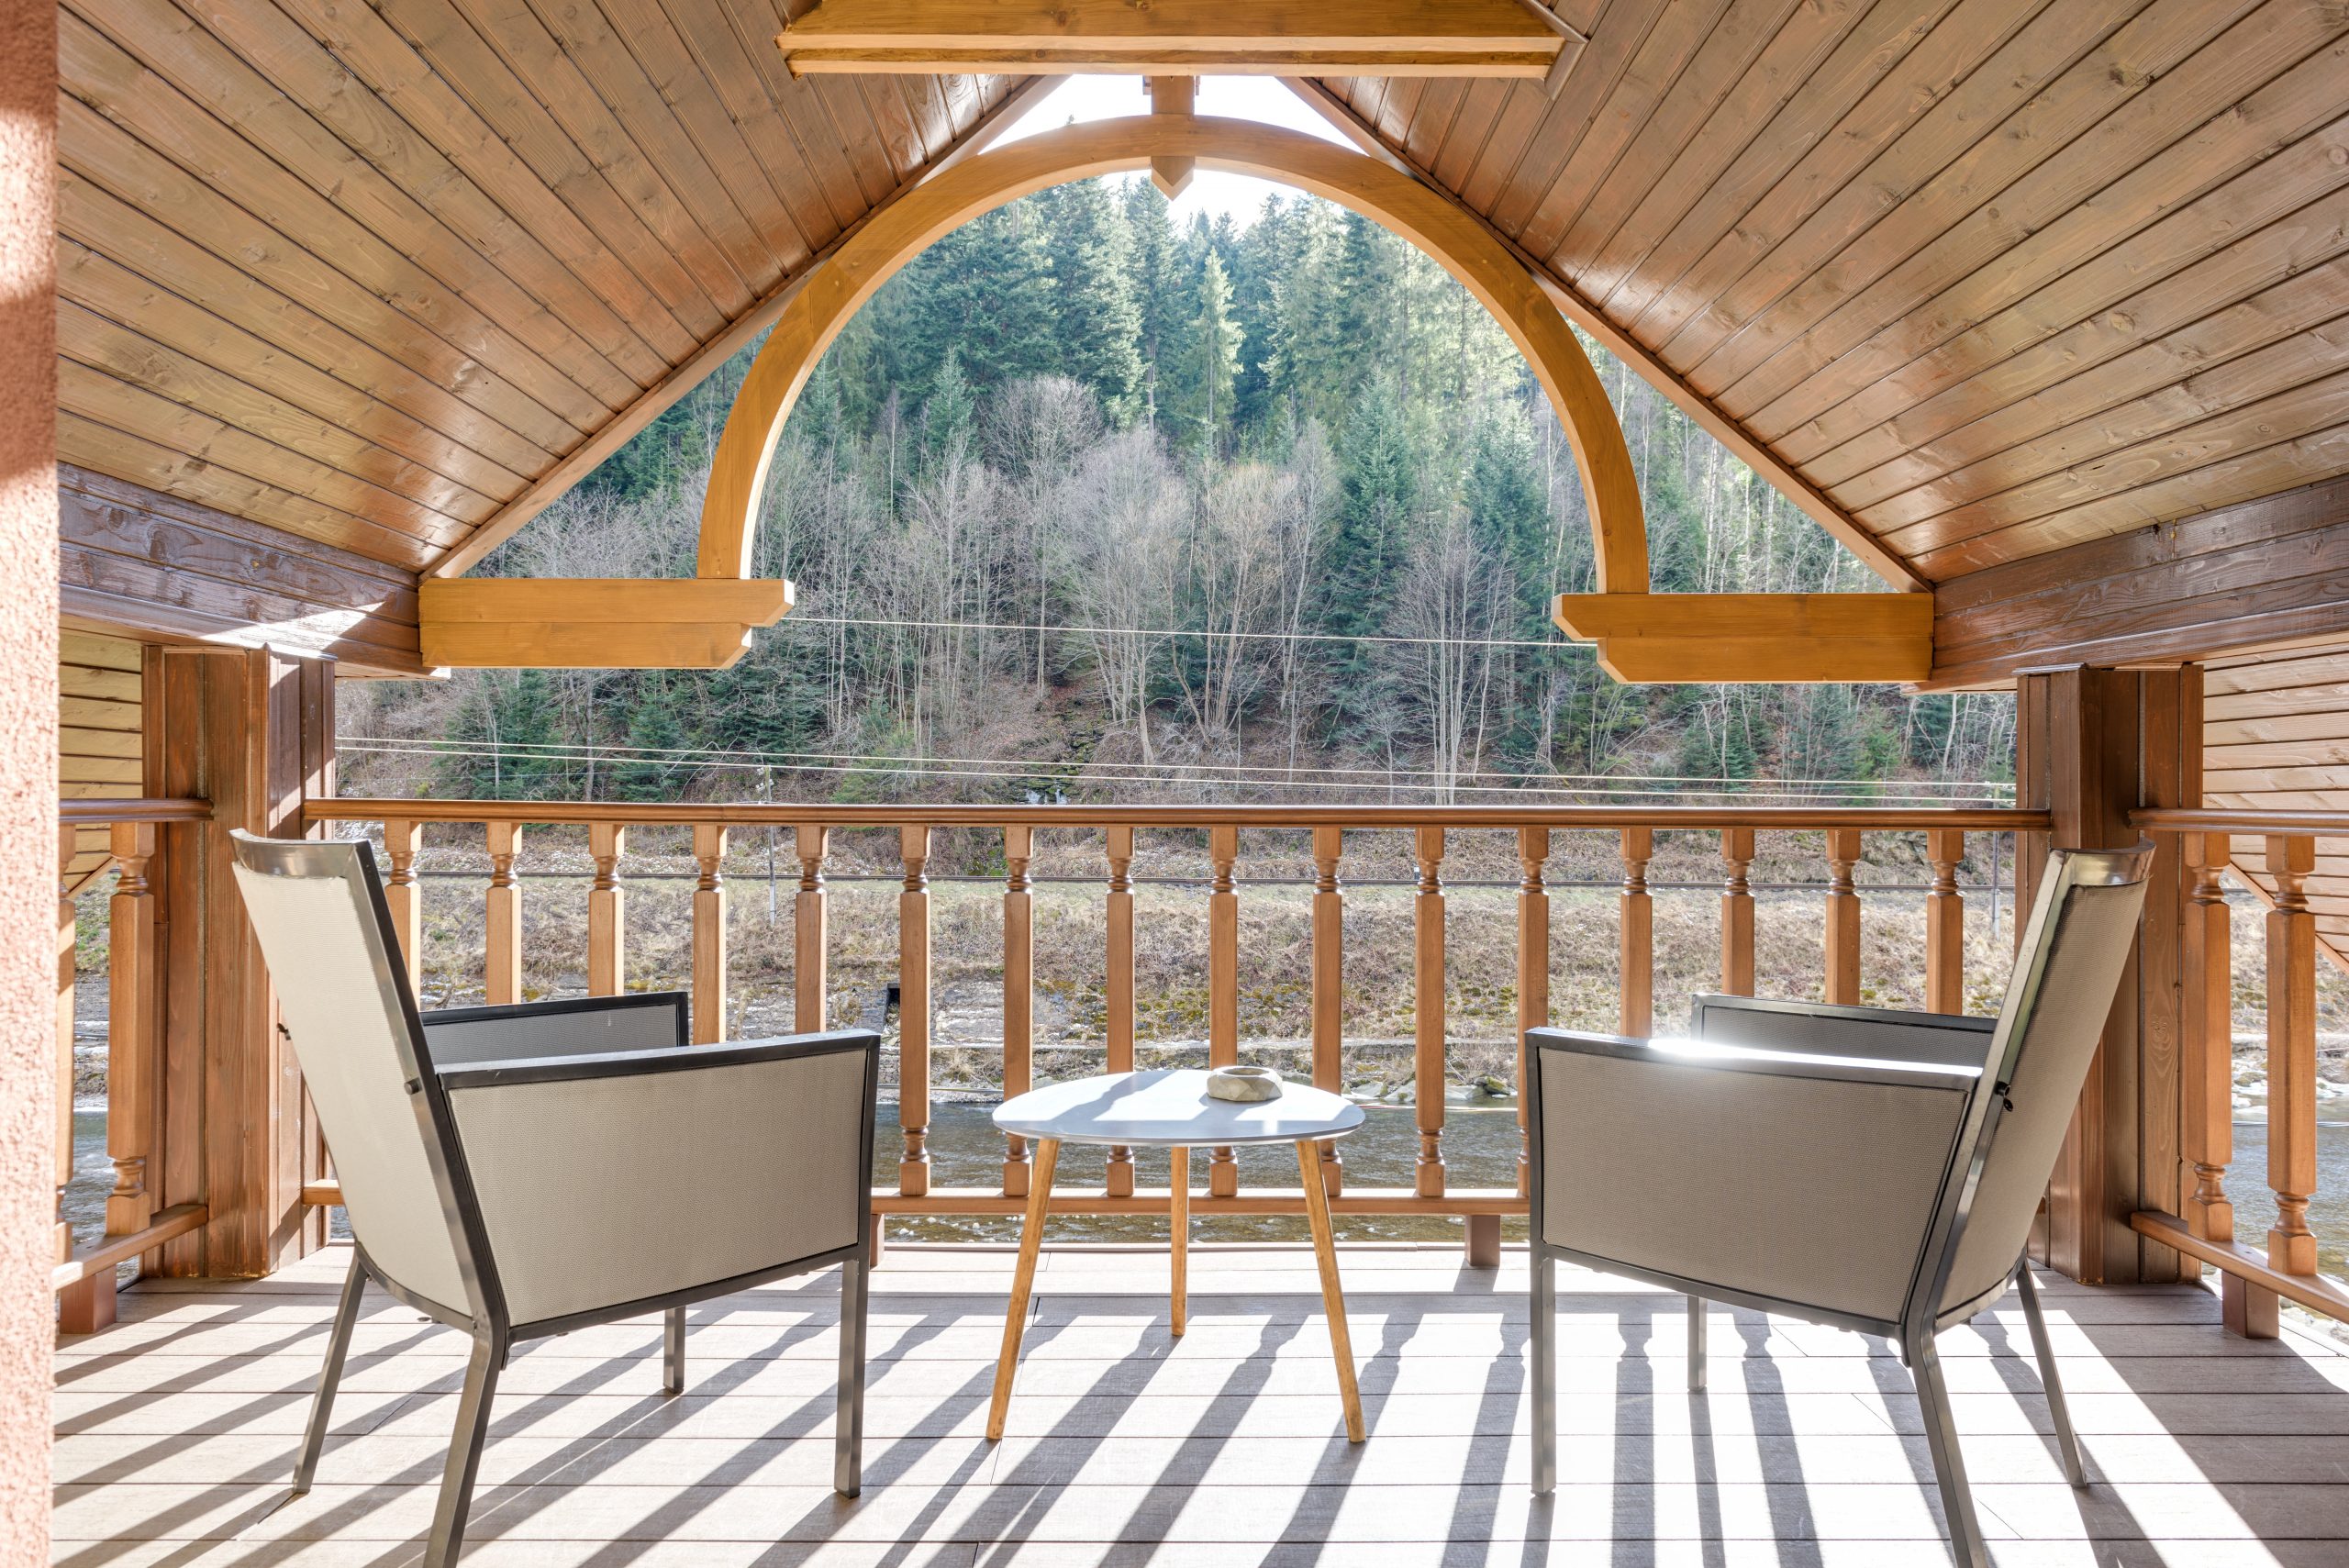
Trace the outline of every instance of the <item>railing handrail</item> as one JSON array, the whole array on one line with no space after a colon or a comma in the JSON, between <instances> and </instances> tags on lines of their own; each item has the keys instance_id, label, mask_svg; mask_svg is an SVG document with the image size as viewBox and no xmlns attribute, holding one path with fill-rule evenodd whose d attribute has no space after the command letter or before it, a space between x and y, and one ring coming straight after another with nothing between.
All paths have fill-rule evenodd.
<instances>
[{"instance_id":1,"label":"railing handrail","mask_svg":"<svg viewBox=\"0 0 2349 1568\"><path fill-rule=\"evenodd\" d=\"M138 798L75 798L60 800L59 817L61 823L79 825L104 825L130 822L157 823L209 819L212 814L211 803L206 799L141 797Z\"/></svg>"},{"instance_id":2,"label":"railing handrail","mask_svg":"<svg viewBox=\"0 0 2349 1568\"><path fill-rule=\"evenodd\" d=\"M1843 828L1872 831L1951 829L2034 832L2049 830L2053 818L2046 811L2005 807L1595 806L1445 805L1356 806L1250 804L1037 806L1020 804L651 803L607 801L524 801L347 797L309 801L305 809L311 821L501 822L543 825L589 824L892 828L907 825L1058 828L1336 827L1367 828L1548 828L1797 830Z\"/></svg>"},{"instance_id":3,"label":"railing handrail","mask_svg":"<svg viewBox=\"0 0 2349 1568\"><path fill-rule=\"evenodd\" d=\"M2279 810L2253 808L2143 808L2128 814L2131 824L2147 832L2199 832L2205 833L2349 835L2349 812Z\"/></svg>"}]
</instances>

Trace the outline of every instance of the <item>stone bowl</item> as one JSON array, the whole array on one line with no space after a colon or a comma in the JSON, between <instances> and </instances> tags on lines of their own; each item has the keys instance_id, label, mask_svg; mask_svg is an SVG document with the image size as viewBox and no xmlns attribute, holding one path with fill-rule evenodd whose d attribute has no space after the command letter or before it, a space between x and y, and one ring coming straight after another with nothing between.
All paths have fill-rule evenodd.
<instances>
[{"instance_id":1,"label":"stone bowl","mask_svg":"<svg viewBox=\"0 0 2349 1568\"><path fill-rule=\"evenodd\" d=\"M1250 1103L1269 1101L1280 1097L1283 1092L1283 1080L1275 1070L1256 1066L1226 1066L1211 1070L1207 1079L1207 1092L1210 1097L1226 1101Z\"/></svg>"}]
</instances>

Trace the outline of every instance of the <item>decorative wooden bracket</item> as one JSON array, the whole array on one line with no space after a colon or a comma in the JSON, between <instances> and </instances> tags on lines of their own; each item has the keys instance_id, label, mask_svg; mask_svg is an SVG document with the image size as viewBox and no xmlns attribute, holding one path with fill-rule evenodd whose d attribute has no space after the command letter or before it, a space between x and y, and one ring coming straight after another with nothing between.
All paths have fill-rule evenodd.
<instances>
[{"instance_id":1,"label":"decorative wooden bracket","mask_svg":"<svg viewBox=\"0 0 2349 1568\"><path fill-rule=\"evenodd\" d=\"M732 578L657 579L458 578L425 579L419 585L421 654L427 667L573 668L725 668L736 662L749 648L751 629L774 625L793 606L793 586L785 581Z\"/></svg>"},{"instance_id":2,"label":"decorative wooden bracket","mask_svg":"<svg viewBox=\"0 0 2349 1568\"><path fill-rule=\"evenodd\" d=\"M1932 669L1933 595L1921 593L1792 594L1653 594L1642 592L1559 595L1553 619L1571 638L1598 643L1599 664L1616 680L1629 684L1807 684L1909 683L1923 680Z\"/></svg>"},{"instance_id":3,"label":"decorative wooden bracket","mask_svg":"<svg viewBox=\"0 0 2349 1568\"><path fill-rule=\"evenodd\" d=\"M1163 76L1145 79L1144 87L1152 101L1153 115L1191 117L1196 100L1197 78L1186 76ZM1190 184L1197 169L1197 158L1185 156L1159 156L1152 160L1151 172L1153 183L1170 202L1178 198Z\"/></svg>"},{"instance_id":4,"label":"decorative wooden bracket","mask_svg":"<svg viewBox=\"0 0 2349 1568\"><path fill-rule=\"evenodd\" d=\"M1233 0L823 0L814 10L788 23L776 40L791 72L1047 74L1081 73L1503 77L1540 80L1553 97L1587 40L1537 0L1280 0L1251 5Z\"/></svg>"}]
</instances>

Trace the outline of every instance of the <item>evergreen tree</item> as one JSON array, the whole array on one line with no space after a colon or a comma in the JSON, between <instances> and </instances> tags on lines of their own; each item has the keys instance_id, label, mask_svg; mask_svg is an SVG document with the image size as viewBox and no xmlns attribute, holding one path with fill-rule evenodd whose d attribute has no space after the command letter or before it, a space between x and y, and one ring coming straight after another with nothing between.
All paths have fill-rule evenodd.
<instances>
[{"instance_id":1,"label":"evergreen tree","mask_svg":"<svg viewBox=\"0 0 2349 1568\"><path fill-rule=\"evenodd\" d=\"M653 673L640 684L630 707L626 730L626 745L631 749L629 759L612 769L618 797L627 801L655 801L676 796L680 782L690 770L672 754L685 745L685 732L678 714L676 697L664 673Z\"/></svg>"},{"instance_id":2,"label":"evergreen tree","mask_svg":"<svg viewBox=\"0 0 2349 1568\"><path fill-rule=\"evenodd\" d=\"M1183 332L1179 350L1173 358L1178 395L1166 400L1171 439L1212 459L1225 450L1233 415L1233 387L1241 359L1242 330L1232 316L1230 286L1219 256L1210 249L1206 251L1196 294L1197 308Z\"/></svg>"},{"instance_id":3,"label":"evergreen tree","mask_svg":"<svg viewBox=\"0 0 2349 1568\"><path fill-rule=\"evenodd\" d=\"M1142 365L1144 411L1154 410L1171 383L1169 358L1186 320L1174 239L1164 197L1147 178L1128 181L1123 191L1123 212L1130 237L1129 267L1140 318L1139 351Z\"/></svg>"},{"instance_id":4,"label":"evergreen tree","mask_svg":"<svg viewBox=\"0 0 2349 1568\"><path fill-rule=\"evenodd\" d=\"M1143 365L1141 341L1143 316L1136 295L1131 259L1132 245L1125 217L1105 182L1096 178L1056 189L1051 210L1051 248L1059 310L1058 370L1091 388L1111 425L1123 428L1141 414Z\"/></svg>"}]
</instances>

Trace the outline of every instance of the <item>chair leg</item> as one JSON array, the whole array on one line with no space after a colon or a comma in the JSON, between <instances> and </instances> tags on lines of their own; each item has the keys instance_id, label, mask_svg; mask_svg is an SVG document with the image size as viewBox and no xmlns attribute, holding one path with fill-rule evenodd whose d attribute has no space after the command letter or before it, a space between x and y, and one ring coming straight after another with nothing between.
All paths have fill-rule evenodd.
<instances>
[{"instance_id":1,"label":"chair leg","mask_svg":"<svg viewBox=\"0 0 2349 1568\"><path fill-rule=\"evenodd\" d=\"M852 1260L842 1265L841 1305L841 1342L837 1396L835 1489L841 1496L855 1497L861 1493L868 1302L868 1264Z\"/></svg>"},{"instance_id":2,"label":"chair leg","mask_svg":"<svg viewBox=\"0 0 2349 1568\"><path fill-rule=\"evenodd\" d=\"M481 1455L485 1440L495 1386L505 1357L506 1343L495 1333L483 1332L476 1337L468 1364L454 1429L424 1562L424 1568L453 1568L462 1547Z\"/></svg>"},{"instance_id":3,"label":"chair leg","mask_svg":"<svg viewBox=\"0 0 2349 1568\"><path fill-rule=\"evenodd\" d=\"M351 1263L336 1313L292 1487L295 1496L306 1494L311 1487L328 1429L333 1404L360 1308L365 1283L365 1270L355 1247Z\"/></svg>"},{"instance_id":4,"label":"chair leg","mask_svg":"<svg viewBox=\"0 0 2349 1568\"><path fill-rule=\"evenodd\" d=\"M2076 1488L2087 1485L2080 1452L2030 1266L2026 1259L2019 1262L2014 1275L2050 1409L2057 1445L2068 1483Z\"/></svg>"},{"instance_id":5,"label":"chair leg","mask_svg":"<svg viewBox=\"0 0 2349 1568\"><path fill-rule=\"evenodd\" d=\"M664 1393L669 1396L683 1395L686 1385L685 1354L686 1308L680 1307L669 1310L664 1316Z\"/></svg>"},{"instance_id":6,"label":"chair leg","mask_svg":"<svg viewBox=\"0 0 2349 1568\"><path fill-rule=\"evenodd\" d=\"M1932 1334L1929 1330L1910 1341L1909 1360L1920 1398L1928 1441L1943 1505L1953 1553L1958 1568L1987 1568L1987 1555L1958 1442L1952 1408Z\"/></svg>"},{"instance_id":7,"label":"chair leg","mask_svg":"<svg viewBox=\"0 0 2349 1568\"><path fill-rule=\"evenodd\" d=\"M1553 1494L1556 1485L1557 1410L1554 1327L1555 1297L1553 1260L1536 1241L1532 1249L1530 1340L1531 1363L1533 1440L1533 1491L1538 1496Z\"/></svg>"},{"instance_id":8,"label":"chair leg","mask_svg":"<svg viewBox=\"0 0 2349 1568\"><path fill-rule=\"evenodd\" d=\"M1706 1391L1707 1369L1707 1305L1703 1298L1691 1296L1687 1298L1687 1390L1693 1394L1700 1394Z\"/></svg>"}]
</instances>

